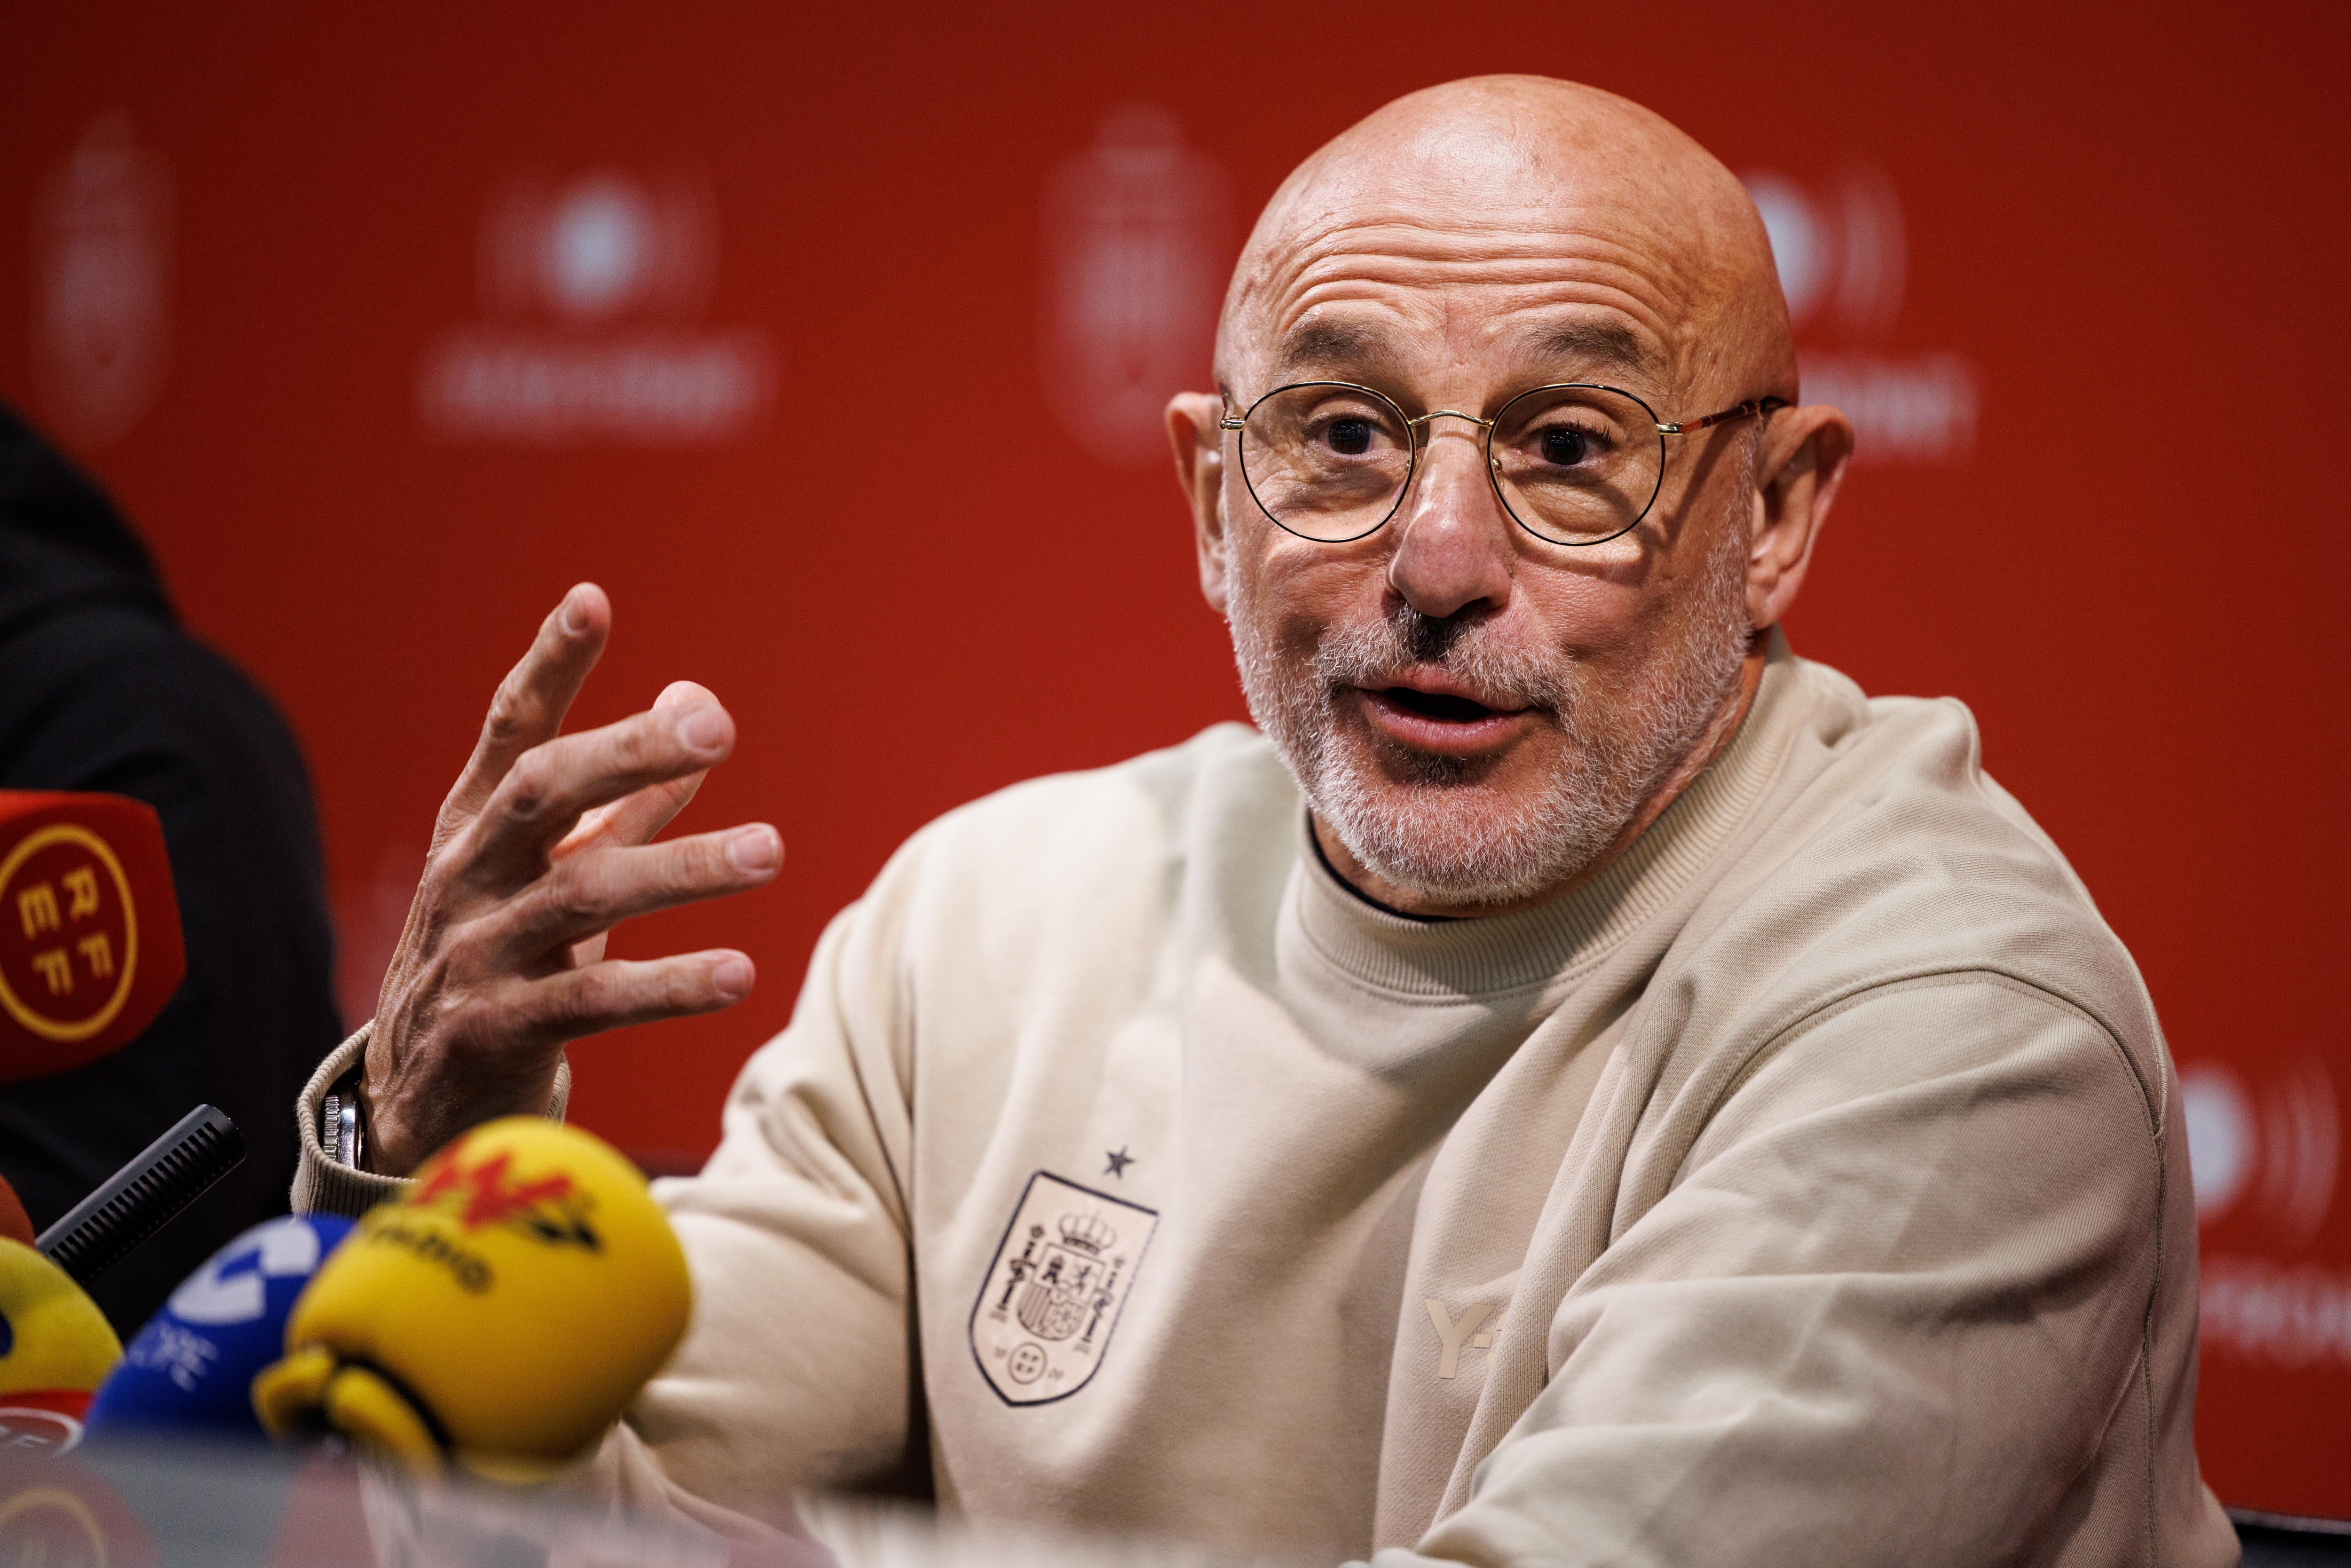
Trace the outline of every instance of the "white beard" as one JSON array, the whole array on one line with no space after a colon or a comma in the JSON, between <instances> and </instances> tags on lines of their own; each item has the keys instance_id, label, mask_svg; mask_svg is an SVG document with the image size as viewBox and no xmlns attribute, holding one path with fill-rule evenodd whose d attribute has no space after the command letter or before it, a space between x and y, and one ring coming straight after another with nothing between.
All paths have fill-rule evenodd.
<instances>
[{"instance_id":1,"label":"white beard","mask_svg":"<svg viewBox=\"0 0 2351 1568\"><path fill-rule=\"evenodd\" d=\"M1676 638L1628 686L1605 687L1569 653L1522 646L1498 634L1490 619L1432 621L1399 602L1383 622L1325 629L1306 668L1284 660L1246 571L1234 573L1228 617L1242 683L1252 717L1275 744L1315 812L1363 865L1393 885L1453 904L1492 906L1520 902L1560 884L1593 864L1694 748L1737 685L1751 636L1746 601L1746 530L1728 526L1690 588L1694 597ZM1416 752L1375 738L1368 747L1341 731L1338 706L1349 687L1380 688L1412 664L1437 664L1488 698L1539 709L1565 738L1547 787L1520 800L1491 785L1484 765Z\"/></svg>"}]
</instances>

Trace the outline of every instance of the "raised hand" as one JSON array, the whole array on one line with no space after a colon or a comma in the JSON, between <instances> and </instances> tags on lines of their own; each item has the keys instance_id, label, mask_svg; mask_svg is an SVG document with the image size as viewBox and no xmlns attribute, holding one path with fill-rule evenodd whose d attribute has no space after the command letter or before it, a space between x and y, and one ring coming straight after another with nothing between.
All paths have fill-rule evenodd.
<instances>
[{"instance_id":1,"label":"raised hand","mask_svg":"<svg viewBox=\"0 0 2351 1568\"><path fill-rule=\"evenodd\" d=\"M546 1110L564 1044L604 1030L722 1009L744 998L755 982L751 960L739 951L715 950L633 962L603 957L608 932L629 916L760 886L776 875L783 848L775 829L760 823L651 843L734 745L733 720L707 690L686 682L670 685L650 710L603 728L562 737L560 724L610 636L611 606L597 586L574 586L496 693L476 748L439 814L423 877L382 990L364 1060L368 1166L381 1174L403 1175L456 1133L493 1116Z\"/></svg>"}]
</instances>

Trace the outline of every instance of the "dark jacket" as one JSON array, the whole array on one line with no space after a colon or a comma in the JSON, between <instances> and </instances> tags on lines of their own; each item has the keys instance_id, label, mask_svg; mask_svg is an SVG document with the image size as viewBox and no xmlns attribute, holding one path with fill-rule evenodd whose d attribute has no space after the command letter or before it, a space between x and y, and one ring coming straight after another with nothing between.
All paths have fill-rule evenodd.
<instances>
[{"instance_id":1,"label":"dark jacket","mask_svg":"<svg viewBox=\"0 0 2351 1568\"><path fill-rule=\"evenodd\" d=\"M189 958L186 978L155 1022L134 1042L101 1060L48 1077L0 1086L0 1168L39 1228L54 1220L199 1102L225 1109L245 1133L248 1158L222 1185L96 1282L92 1293L126 1339L187 1271L241 1228L283 1210L296 1155L287 1106L340 1033L332 990L332 950L318 830L304 765L287 726L249 678L181 627L148 553L104 494L5 407L0 407L0 789L101 791L136 797L158 810L171 860Z\"/></svg>"}]
</instances>

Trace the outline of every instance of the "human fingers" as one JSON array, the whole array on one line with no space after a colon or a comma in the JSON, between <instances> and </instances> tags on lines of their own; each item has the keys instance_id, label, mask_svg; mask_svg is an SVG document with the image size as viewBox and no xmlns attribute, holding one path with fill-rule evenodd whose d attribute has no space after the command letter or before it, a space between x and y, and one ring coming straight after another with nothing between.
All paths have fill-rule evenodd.
<instances>
[{"instance_id":1,"label":"human fingers","mask_svg":"<svg viewBox=\"0 0 2351 1568\"><path fill-rule=\"evenodd\" d=\"M371 1036L366 1089L369 1166L381 1175L404 1175L458 1132L496 1115L543 1112L565 1043L609 1029L719 1009L748 994L756 977L749 958L737 951L715 950L648 961L609 960L536 977L507 975L453 988L433 999L430 1026L403 1052Z\"/></svg>"},{"instance_id":2,"label":"human fingers","mask_svg":"<svg viewBox=\"0 0 2351 1568\"><path fill-rule=\"evenodd\" d=\"M559 1045L605 1030L722 1009L747 996L756 979L754 967L747 955L732 950L712 950L651 960L605 960L582 968L562 970L538 978L511 982L499 1000L503 1026L518 1040L543 1046Z\"/></svg>"},{"instance_id":3,"label":"human fingers","mask_svg":"<svg viewBox=\"0 0 2351 1568\"><path fill-rule=\"evenodd\" d=\"M555 849L552 858L560 859L588 848L648 842L691 801L706 775L706 770L648 788L591 810ZM653 704L653 711L687 706L698 701L716 701L715 695L696 683L679 681L667 686Z\"/></svg>"},{"instance_id":4,"label":"human fingers","mask_svg":"<svg viewBox=\"0 0 2351 1568\"><path fill-rule=\"evenodd\" d=\"M684 810L706 777L706 770L646 788L590 810L556 847L549 858L560 860L591 849L617 847L648 842Z\"/></svg>"},{"instance_id":5,"label":"human fingers","mask_svg":"<svg viewBox=\"0 0 2351 1568\"><path fill-rule=\"evenodd\" d=\"M705 770L727 756L735 738L733 721L723 707L713 702L633 716L612 725L546 741L519 756L466 831L473 840L461 856L468 879L506 891L538 876L552 849L571 831L586 811L640 791Z\"/></svg>"},{"instance_id":6,"label":"human fingers","mask_svg":"<svg viewBox=\"0 0 2351 1568\"><path fill-rule=\"evenodd\" d=\"M552 952L587 940L633 916L757 888L774 879L784 855L779 834L768 824L754 824L651 844L593 850L563 860L485 922L481 935L501 956L498 967L525 970L538 966Z\"/></svg>"},{"instance_id":7,"label":"human fingers","mask_svg":"<svg viewBox=\"0 0 2351 1568\"><path fill-rule=\"evenodd\" d=\"M653 706L654 711L669 708L691 706L698 703L717 701L716 695L698 683L682 680L669 683L657 696Z\"/></svg>"},{"instance_id":8,"label":"human fingers","mask_svg":"<svg viewBox=\"0 0 2351 1568\"><path fill-rule=\"evenodd\" d=\"M476 747L444 805L434 831L434 849L455 833L489 800L517 758L559 734L563 718L606 644L611 627L611 604L599 586L584 582L574 586L543 622L531 647L502 681L493 697Z\"/></svg>"},{"instance_id":9,"label":"human fingers","mask_svg":"<svg viewBox=\"0 0 2351 1568\"><path fill-rule=\"evenodd\" d=\"M705 770L648 788L590 810L553 852L558 859L587 848L649 842L689 803L707 774ZM696 683L681 681L666 686L652 706L655 713L716 700L714 694Z\"/></svg>"}]
</instances>

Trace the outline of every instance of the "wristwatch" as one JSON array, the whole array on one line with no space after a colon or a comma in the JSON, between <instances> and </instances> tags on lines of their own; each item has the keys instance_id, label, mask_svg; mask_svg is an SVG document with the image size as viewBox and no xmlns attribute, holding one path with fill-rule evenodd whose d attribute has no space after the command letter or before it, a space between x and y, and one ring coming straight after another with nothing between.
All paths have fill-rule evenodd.
<instances>
[{"instance_id":1,"label":"wristwatch","mask_svg":"<svg viewBox=\"0 0 2351 1568\"><path fill-rule=\"evenodd\" d=\"M360 1071L357 1067L332 1085L322 1100L319 1134L323 1152L329 1162L356 1170L361 1169L364 1133L359 1093Z\"/></svg>"}]
</instances>

